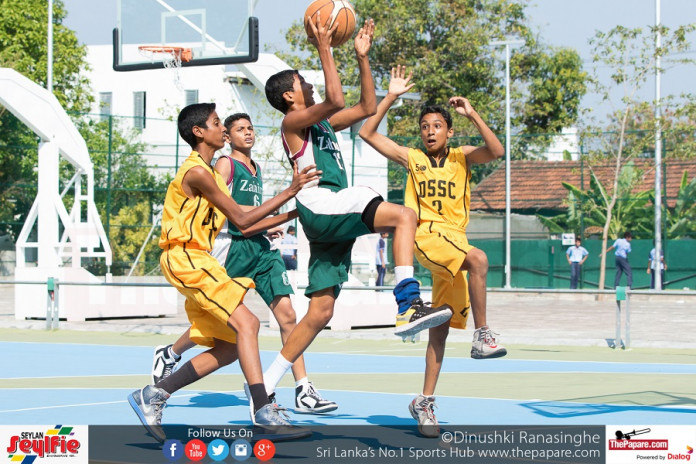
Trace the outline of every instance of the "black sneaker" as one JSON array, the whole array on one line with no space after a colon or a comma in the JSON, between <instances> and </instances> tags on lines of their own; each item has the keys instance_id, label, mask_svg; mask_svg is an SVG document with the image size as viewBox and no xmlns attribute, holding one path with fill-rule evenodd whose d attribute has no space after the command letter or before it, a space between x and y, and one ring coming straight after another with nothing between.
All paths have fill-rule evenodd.
<instances>
[{"instance_id":1,"label":"black sneaker","mask_svg":"<svg viewBox=\"0 0 696 464\"><path fill-rule=\"evenodd\" d=\"M453 314L451 308L446 305L433 308L430 302L423 302L420 298L416 298L411 302L411 306L406 312L396 315L396 326L395 335L400 336L405 341L410 338L414 342L416 334L424 330L441 325L449 321Z\"/></svg>"},{"instance_id":2,"label":"black sneaker","mask_svg":"<svg viewBox=\"0 0 696 464\"><path fill-rule=\"evenodd\" d=\"M297 386L295 392L296 392L295 405L296 403L295 413L312 414L320 414L330 412L336 410L338 407L335 402L323 399L319 392L315 388L311 382L303 386Z\"/></svg>"},{"instance_id":3,"label":"black sneaker","mask_svg":"<svg viewBox=\"0 0 696 464\"><path fill-rule=\"evenodd\" d=\"M169 357L170 349L173 345L156 346L154 353L152 369L152 373L153 385L158 383L161 380L169 376L174 370L181 357L182 356Z\"/></svg>"}]
</instances>

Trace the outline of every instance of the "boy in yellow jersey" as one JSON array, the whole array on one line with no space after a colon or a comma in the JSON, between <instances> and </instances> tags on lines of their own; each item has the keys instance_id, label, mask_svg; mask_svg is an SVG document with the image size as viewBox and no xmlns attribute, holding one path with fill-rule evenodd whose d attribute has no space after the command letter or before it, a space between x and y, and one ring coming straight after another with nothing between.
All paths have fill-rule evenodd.
<instances>
[{"instance_id":1,"label":"boy in yellow jersey","mask_svg":"<svg viewBox=\"0 0 696 464\"><path fill-rule=\"evenodd\" d=\"M360 131L360 136L385 157L407 168L409 174L404 203L418 214L418 227L415 240L415 254L420 263L432 272L433 280L433 305L449 305L454 312L450 323L429 329L429 340L426 352L426 366L423 393L413 400L408 409L419 424L419 430L422 435L435 437L439 436L439 428L433 412L435 387L442 363L449 327L464 329L471 305L476 329L471 354L473 358L488 358L504 356L507 350L496 343L494 334L486 324L486 284L488 261L485 253L469 244L466 235L466 227L469 221L471 164L490 162L502 156L504 152L501 143L464 97L451 97L448 103L474 124L484 140L484 146L447 147L448 139L453 135L452 118L447 110L439 106L425 106L421 112L419 123L421 136L426 152L402 146L377 132L378 125L396 99L415 85L410 83L411 75L405 78L405 67L393 68L388 93L378 106L377 113L366 121Z\"/></svg>"},{"instance_id":2,"label":"boy in yellow jersey","mask_svg":"<svg viewBox=\"0 0 696 464\"><path fill-rule=\"evenodd\" d=\"M194 342L211 348L193 358L170 376L134 392L127 399L149 433L162 443L166 437L161 427L162 410L171 394L239 358L241 368L254 399L253 422L263 426L282 426L282 433L306 435L307 431L293 431L289 429L290 424L279 414L278 406L269 402L264 386L258 347L259 321L242 302L247 290L254 287L253 280L246 278L229 278L225 269L210 253L216 236L225 218L239 228L247 228L256 223L263 228L273 227L288 220L288 213L265 218L296 195L305 183L316 180L318 174L309 172L309 167L300 173L294 168L292 186L257 208L245 212L230 196L224 180L210 165L215 152L224 146L226 131L216 112L214 102L186 106L179 114L178 127L180 135L194 150L183 163L167 190L162 217L162 230L159 245L163 250L160 261L163 276L186 297L185 308L191 325L190 336Z\"/></svg>"}]
</instances>

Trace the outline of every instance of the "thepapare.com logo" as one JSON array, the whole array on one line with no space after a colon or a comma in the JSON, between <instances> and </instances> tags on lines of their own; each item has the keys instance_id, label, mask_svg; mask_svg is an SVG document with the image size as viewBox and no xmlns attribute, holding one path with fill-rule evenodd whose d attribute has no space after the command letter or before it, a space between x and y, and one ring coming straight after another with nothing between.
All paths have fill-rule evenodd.
<instances>
[{"instance_id":1,"label":"thepapare.com logo","mask_svg":"<svg viewBox=\"0 0 696 464\"><path fill-rule=\"evenodd\" d=\"M86 433L78 434L75 426L55 425L54 427L46 426L13 426L14 431L7 433L9 427L3 427L3 441L9 462L21 464L30 464L36 461L41 463L56 462L77 462L76 460L87 462L87 451L79 436L86 437Z\"/></svg>"}]
</instances>

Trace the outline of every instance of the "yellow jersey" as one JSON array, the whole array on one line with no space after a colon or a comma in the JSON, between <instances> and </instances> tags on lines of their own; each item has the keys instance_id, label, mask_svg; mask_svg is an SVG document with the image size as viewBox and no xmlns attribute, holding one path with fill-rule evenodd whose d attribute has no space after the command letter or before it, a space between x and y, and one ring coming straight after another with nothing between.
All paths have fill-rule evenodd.
<instances>
[{"instance_id":1,"label":"yellow jersey","mask_svg":"<svg viewBox=\"0 0 696 464\"><path fill-rule=\"evenodd\" d=\"M420 150L410 148L408 154L408 178L405 196L405 205L415 211L418 216L419 225L425 222L431 222L453 227L465 231L469 221L470 191L470 185L471 173L467 166L466 156L461 146L457 148L448 148L448 155L441 159L439 163Z\"/></svg>"},{"instance_id":2,"label":"yellow jersey","mask_svg":"<svg viewBox=\"0 0 696 464\"><path fill-rule=\"evenodd\" d=\"M159 245L163 250L173 245L184 245L188 248L194 248L208 251L212 250L214 240L223 224L225 219L221 212L203 196L189 198L182 189L182 181L187 172L196 166L200 166L210 172L219 188L228 195L230 194L223 179L201 156L198 152L193 151L178 170L176 176L169 186L166 194L162 216L162 230Z\"/></svg>"}]
</instances>

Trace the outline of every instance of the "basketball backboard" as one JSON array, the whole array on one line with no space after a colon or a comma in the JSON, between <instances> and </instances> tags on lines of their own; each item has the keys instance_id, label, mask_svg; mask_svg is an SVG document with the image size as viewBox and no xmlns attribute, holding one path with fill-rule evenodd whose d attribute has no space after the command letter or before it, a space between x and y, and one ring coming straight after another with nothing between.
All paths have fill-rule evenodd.
<instances>
[{"instance_id":1,"label":"basketball backboard","mask_svg":"<svg viewBox=\"0 0 696 464\"><path fill-rule=\"evenodd\" d=\"M258 57L258 19L251 15L257 0L117 0L117 26L113 32L113 69L117 71L129 71L164 68L164 62L138 48L179 47L191 52L190 60L182 59L181 67L243 63L256 61Z\"/></svg>"}]
</instances>

